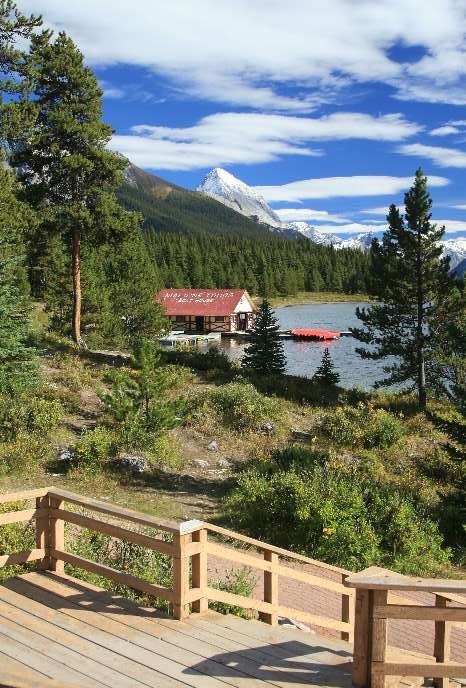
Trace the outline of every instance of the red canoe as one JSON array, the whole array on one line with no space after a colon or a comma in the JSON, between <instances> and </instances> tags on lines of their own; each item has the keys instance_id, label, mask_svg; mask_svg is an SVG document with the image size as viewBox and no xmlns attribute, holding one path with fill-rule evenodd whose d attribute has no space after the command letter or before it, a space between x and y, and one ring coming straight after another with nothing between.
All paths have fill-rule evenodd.
<instances>
[{"instance_id":1,"label":"red canoe","mask_svg":"<svg viewBox=\"0 0 466 688\"><path fill-rule=\"evenodd\" d=\"M325 340L332 340L336 339L340 337L340 332L333 332L328 330L322 329L298 329L300 328L291 330L291 334L296 337L304 339Z\"/></svg>"}]
</instances>

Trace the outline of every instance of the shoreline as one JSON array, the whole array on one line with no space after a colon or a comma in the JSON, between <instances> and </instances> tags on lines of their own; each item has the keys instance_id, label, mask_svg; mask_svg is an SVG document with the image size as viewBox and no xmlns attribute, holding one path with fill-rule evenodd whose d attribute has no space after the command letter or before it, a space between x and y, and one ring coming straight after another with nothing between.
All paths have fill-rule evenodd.
<instances>
[{"instance_id":1,"label":"shoreline","mask_svg":"<svg viewBox=\"0 0 466 688\"><path fill-rule=\"evenodd\" d=\"M366 302L370 301L370 297L366 294L347 294L332 292L300 292L294 296L274 297L270 298L270 305L274 308L281 308L294 306L318 304L345 303L353 303ZM260 298L254 296L253 300L257 306L260 302Z\"/></svg>"}]
</instances>

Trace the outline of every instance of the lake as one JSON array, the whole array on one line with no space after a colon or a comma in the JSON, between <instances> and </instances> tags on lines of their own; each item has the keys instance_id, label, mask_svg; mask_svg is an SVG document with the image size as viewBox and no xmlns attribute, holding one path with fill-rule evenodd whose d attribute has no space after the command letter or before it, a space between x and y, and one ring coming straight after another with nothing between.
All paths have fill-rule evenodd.
<instances>
[{"instance_id":1,"label":"lake","mask_svg":"<svg viewBox=\"0 0 466 688\"><path fill-rule=\"evenodd\" d=\"M312 377L321 360L325 347L329 348L334 364L341 377L340 383L344 388L356 387L372 389L375 381L383 377L382 362L363 359L354 351L360 343L351 336L345 336L333 341L323 342L284 340L284 346L287 359L287 373L307 377ZM325 303L284 307L274 310L283 331L299 327L324 328L336 331L348 331L350 327L362 325L355 315L355 307L369 305L362 303ZM241 358L246 344L236 339L223 338L221 346L232 360Z\"/></svg>"}]
</instances>

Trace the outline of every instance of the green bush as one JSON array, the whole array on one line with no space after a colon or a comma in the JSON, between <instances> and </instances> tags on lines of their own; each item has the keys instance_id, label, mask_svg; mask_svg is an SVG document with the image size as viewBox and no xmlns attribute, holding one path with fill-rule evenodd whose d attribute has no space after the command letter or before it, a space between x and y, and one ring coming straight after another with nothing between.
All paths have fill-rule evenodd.
<instances>
[{"instance_id":1,"label":"green bush","mask_svg":"<svg viewBox=\"0 0 466 688\"><path fill-rule=\"evenodd\" d=\"M176 439L167 434L156 436L151 444L145 454L151 464L151 466L159 468L165 467L172 469L177 469L181 468L183 461L179 445Z\"/></svg>"},{"instance_id":2,"label":"green bush","mask_svg":"<svg viewBox=\"0 0 466 688\"><path fill-rule=\"evenodd\" d=\"M95 470L102 469L106 461L113 456L117 448L117 440L114 432L103 426L98 426L92 429L89 429L83 432L73 449L73 463L80 468L85 468Z\"/></svg>"},{"instance_id":3,"label":"green bush","mask_svg":"<svg viewBox=\"0 0 466 688\"><path fill-rule=\"evenodd\" d=\"M226 507L234 527L260 539L332 564L355 570L377 565L395 569L404 573L436 575L449 565L450 551L444 547L438 526L414 500L390 486L383 485L362 471L358 475L351 471L345 472L330 463L323 463L320 456L310 451L306 460L305 450L296 451L294 455L288 449L281 457L276 454L273 462L265 462L240 474L236 486L227 498Z\"/></svg>"},{"instance_id":4,"label":"green bush","mask_svg":"<svg viewBox=\"0 0 466 688\"><path fill-rule=\"evenodd\" d=\"M50 457L50 443L48 438L37 433L19 433L14 439L8 442L0 443L0 475L8 475L13 474L16 476L27 475L29 478L37 472L41 464L45 464Z\"/></svg>"},{"instance_id":5,"label":"green bush","mask_svg":"<svg viewBox=\"0 0 466 688\"><path fill-rule=\"evenodd\" d=\"M382 409L376 409L368 405L358 404L356 408L349 406L341 407L331 412L327 413L322 422L321 428L325 435L339 445L351 447L376 448L383 449L388 448L400 440L404 432L402 422L390 413Z\"/></svg>"},{"instance_id":6,"label":"green bush","mask_svg":"<svg viewBox=\"0 0 466 688\"><path fill-rule=\"evenodd\" d=\"M45 435L57 427L64 415L62 404L56 399L45 399L38 396L27 396L23 395L13 400L8 397L0 397L0 439L7 440L13 440L21 433L37 433Z\"/></svg>"},{"instance_id":7,"label":"green bush","mask_svg":"<svg viewBox=\"0 0 466 688\"><path fill-rule=\"evenodd\" d=\"M279 402L272 398L262 395L252 384L243 382L232 382L221 386L211 392L210 397L210 403L221 418L224 425L238 431L248 431L257 429L263 421L280 422L283 418L284 414Z\"/></svg>"}]
</instances>

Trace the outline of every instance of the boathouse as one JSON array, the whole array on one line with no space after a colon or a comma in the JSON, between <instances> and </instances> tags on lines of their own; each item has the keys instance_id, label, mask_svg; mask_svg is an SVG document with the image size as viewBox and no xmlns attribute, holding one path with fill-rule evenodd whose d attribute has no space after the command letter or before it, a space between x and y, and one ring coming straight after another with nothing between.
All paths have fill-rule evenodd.
<instances>
[{"instance_id":1,"label":"boathouse","mask_svg":"<svg viewBox=\"0 0 466 688\"><path fill-rule=\"evenodd\" d=\"M256 309L247 291L243 289L163 289L156 295L156 301L162 305L167 316L170 320L172 329L188 332L231 332L246 331L253 323Z\"/></svg>"}]
</instances>

